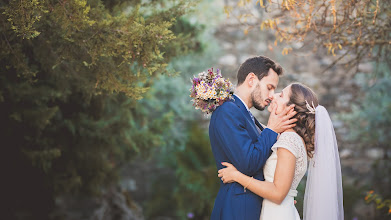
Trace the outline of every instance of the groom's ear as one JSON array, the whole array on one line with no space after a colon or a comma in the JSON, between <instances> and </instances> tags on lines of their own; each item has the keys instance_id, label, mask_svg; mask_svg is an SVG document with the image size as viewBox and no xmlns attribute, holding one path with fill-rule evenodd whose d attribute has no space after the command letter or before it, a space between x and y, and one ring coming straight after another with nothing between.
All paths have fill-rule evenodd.
<instances>
[{"instance_id":1,"label":"groom's ear","mask_svg":"<svg viewBox=\"0 0 391 220\"><path fill-rule=\"evenodd\" d=\"M245 81L249 87L252 87L256 85L257 81L257 76L252 72L250 72L247 76Z\"/></svg>"}]
</instances>

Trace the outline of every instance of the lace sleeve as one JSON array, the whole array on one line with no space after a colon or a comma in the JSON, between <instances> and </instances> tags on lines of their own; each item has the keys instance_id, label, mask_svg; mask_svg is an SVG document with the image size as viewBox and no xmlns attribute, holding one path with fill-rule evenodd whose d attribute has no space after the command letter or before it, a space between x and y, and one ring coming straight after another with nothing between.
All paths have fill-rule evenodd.
<instances>
[{"instance_id":1,"label":"lace sleeve","mask_svg":"<svg viewBox=\"0 0 391 220\"><path fill-rule=\"evenodd\" d=\"M276 148L284 148L288 150L297 158L299 158L301 154L300 150L301 145L299 141L301 141L301 140L296 133L292 132L286 132L282 133L277 141L273 146L272 149L274 151L278 149Z\"/></svg>"}]
</instances>

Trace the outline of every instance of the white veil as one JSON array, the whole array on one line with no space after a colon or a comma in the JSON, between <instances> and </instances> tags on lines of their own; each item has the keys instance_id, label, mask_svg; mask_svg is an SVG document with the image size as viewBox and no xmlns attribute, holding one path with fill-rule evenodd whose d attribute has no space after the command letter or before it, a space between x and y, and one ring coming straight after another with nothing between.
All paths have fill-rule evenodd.
<instances>
[{"instance_id":1,"label":"white veil","mask_svg":"<svg viewBox=\"0 0 391 220\"><path fill-rule=\"evenodd\" d=\"M342 180L340 162L336 138L333 126L327 110L323 106L317 105L315 112L315 148L313 158L310 159L304 201L304 220L344 220L343 201Z\"/></svg>"}]
</instances>

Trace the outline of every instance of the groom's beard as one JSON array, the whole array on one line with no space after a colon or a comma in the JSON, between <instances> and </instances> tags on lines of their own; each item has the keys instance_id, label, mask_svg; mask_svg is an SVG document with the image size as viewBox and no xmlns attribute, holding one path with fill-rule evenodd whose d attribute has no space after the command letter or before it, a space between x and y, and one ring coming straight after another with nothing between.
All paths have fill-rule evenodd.
<instances>
[{"instance_id":1,"label":"groom's beard","mask_svg":"<svg viewBox=\"0 0 391 220\"><path fill-rule=\"evenodd\" d=\"M262 106L254 102L253 103L254 108L255 108L260 111L263 111L265 108L265 106L262 107Z\"/></svg>"},{"instance_id":2,"label":"groom's beard","mask_svg":"<svg viewBox=\"0 0 391 220\"><path fill-rule=\"evenodd\" d=\"M256 101L255 96L261 96L262 98L261 94L259 94L255 95L254 92L251 94L251 100L253 107L260 111L263 111L264 110L266 106L262 106L262 103L260 104ZM263 102L262 100L261 102Z\"/></svg>"}]
</instances>

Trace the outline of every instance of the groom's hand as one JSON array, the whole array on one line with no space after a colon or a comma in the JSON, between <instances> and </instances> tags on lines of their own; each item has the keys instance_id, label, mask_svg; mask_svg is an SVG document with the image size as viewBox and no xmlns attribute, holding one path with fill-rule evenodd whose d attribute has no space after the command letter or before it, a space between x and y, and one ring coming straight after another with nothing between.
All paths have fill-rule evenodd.
<instances>
[{"instance_id":1,"label":"groom's hand","mask_svg":"<svg viewBox=\"0 0 391 220\"><path fill-rule=\"evenodd\" d=\"M277 105L275 105L270 115L267 127L277 133L281 133L288 129L292 128L292 127L296 126L295 121L296 123L297 119L290 119L297 113L294 109L294 104L293 104L289 106L284 110L278 114L276 114Z\"/></svg>"}]
</instances>

